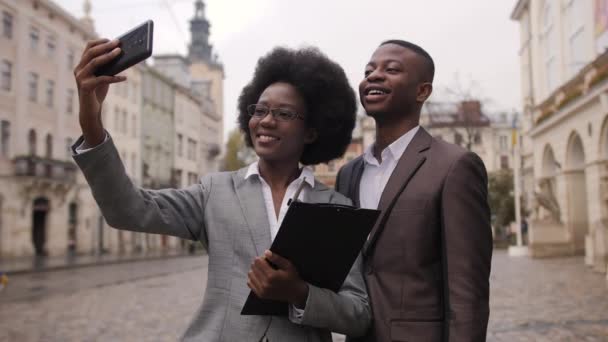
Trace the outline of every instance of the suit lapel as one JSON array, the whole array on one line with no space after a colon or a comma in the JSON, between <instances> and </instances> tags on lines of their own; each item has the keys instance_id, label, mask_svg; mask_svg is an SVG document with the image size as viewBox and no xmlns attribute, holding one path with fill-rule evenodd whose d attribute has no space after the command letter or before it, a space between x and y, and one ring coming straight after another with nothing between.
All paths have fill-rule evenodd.
<instances>
[{"instance_id":1,"label":"suit lapel","mask_svg":"<svg viewBox=\"0 0 608 342\"><path fill-rule=\"evenodd\" d=\"M426 159L426 153L424 153L430 146L433 138L421 127L404 152L389 179L385 187L381 196L378 208L382 212L381 217L372 231L365 247L366 255L369 255L369 252L382 232L390 214L389 208L401 191L409 182Z\"/></svg>"},{"instance_id":2,"label":"suit lapel","mask_svg":"<svg viewBox=\"0 0 608 342\"><path fill-rule=\"evenodd\" d=\"M360 206L360 183L364 168L365 163L363 157L359 157L354 163L352 169L352 176L350 177L349 192L349 196L352 200L355 206Z\"/></svg>"},{"instance_id":3,"label":"suit lapel","mask_svg":"<svg viewBox=\"0 0 608 342\"><path fill-rule=\"evenodd\" d=\"M233 179L235 190L241 209L250 232L251 238L256 250L256 255L260 255L271 246L270 228L262 190L262 185L258 177L252 177L248 179L244 178L248 168L243 168L233 175Z\"/></svg>"}]
</instances>

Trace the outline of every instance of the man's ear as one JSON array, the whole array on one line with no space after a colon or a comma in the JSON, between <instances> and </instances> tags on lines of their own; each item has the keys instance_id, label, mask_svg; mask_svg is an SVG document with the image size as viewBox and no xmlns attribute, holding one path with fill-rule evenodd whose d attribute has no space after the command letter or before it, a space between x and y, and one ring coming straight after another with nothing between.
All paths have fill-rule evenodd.
<instances>
[{"instance_id":1,"label":"man's ear","mask_svg":"<svg viewBox=\"0 0 608 342\"><path fill-rule=\"evenodd\" d=\"M417 89L417 93L416 100L417 102L422 103L426 101L431 94L433 89L432 83L428 82L427 82L420 84Z\"/></svg>"},{"instance_id":2,"label":"man's ear","mask_svg":"<svg viewBox=\"0 0 608 342\"><path fill-rule=\"evenodd\" d=\"M316 141L318 137L318 133L316 129L310 128L309 128L304 139L305 144L310 144Z\"/></svg>"}]
</instances>

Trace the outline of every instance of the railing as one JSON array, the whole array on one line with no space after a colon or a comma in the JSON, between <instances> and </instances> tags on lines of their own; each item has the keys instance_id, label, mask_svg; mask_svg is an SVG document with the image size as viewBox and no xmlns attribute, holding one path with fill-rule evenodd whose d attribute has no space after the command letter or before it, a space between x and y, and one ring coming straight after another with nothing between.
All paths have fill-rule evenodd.
<instances>
[{"instance_id":1,"label":"railing","mask_svg":"<svg viewBox=\"0 0 608 342\"><path fill-rule=\"evenodd\" d=\"M75 164L71 162L49 159L36 156L18 156L13 159L15 176L26 177L32 177L43 178L57 181L68 182L74 182L76 179L76 172L77 168Z\"/></svg>"}]
</instances>

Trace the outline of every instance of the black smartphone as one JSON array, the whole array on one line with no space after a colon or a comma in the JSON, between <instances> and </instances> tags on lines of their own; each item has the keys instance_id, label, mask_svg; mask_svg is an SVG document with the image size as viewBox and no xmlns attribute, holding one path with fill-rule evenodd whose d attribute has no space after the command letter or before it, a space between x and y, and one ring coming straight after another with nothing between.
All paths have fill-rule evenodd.
<instances>
[{"instance_id":1,"label":"black smartphone","mask_svg":"<svg viewBox=\"0 0 608 342\"><path fill-rule=\"evenodd\" d=\"M142 61L146 59L152 55L153 43L153 21L149 20L136 27L117 38L121 49L121 53L111 61L97 68L94 75L99 76L105 75L113 76Z\"/></svg>"}]
</instances>

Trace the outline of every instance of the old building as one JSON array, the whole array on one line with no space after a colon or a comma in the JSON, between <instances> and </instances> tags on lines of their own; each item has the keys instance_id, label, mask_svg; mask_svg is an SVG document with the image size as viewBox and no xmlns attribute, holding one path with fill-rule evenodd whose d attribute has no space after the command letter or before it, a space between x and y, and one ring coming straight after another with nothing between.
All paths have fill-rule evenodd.
<instances>
[{"instance_id":1,"label":"old building","mask_svg":"<svg viewBox=\"0 0 608 342\"><path fill-rule=\"evenodd\" d=\"M504 113L497 115L490 115L484 112L480 101L474 100L469 100L456 103L448 103L426 102L421 117L421 125L433 136L465 148L478 154L484 163L489 174L501 170L508 170L513 168L512 134L517 128L517 116L513 114L509 115Z\"/></svg>"},{"instance_id":2,"label":"old building","mask_svg":"<svg viewBox=\"0 0 608 342\"><path fill-rule=\"evenodd\" d=\"M605 272L608 259L608 150L608 45L608 1L561 1L521 0L516 2L511 18L519 23L521 38L520 55L522 80L523 116L521 151L521 180L523 203L527 203L529 215L530 252L534 256L550 256L586 253L586 263L598 271Z\"/></svg>"},{"instance_id":3,"label":"old building","mask_svg":"<svg viewBox=\"0 0 608 342\"><path fill-rule=\"evenodd\" d=\"M15 257L33 255L61 255L71 252L92 252L95 248L94 241L99 214L85 182L72 160L69 147L80 134L78 115L76 87L72 72L86 41L96 37L90 26L90 17L81 22L50 1L30 1L0 0L1 25L0 30L0 252L0 257Z\"/></svg>"}]
</instances>

